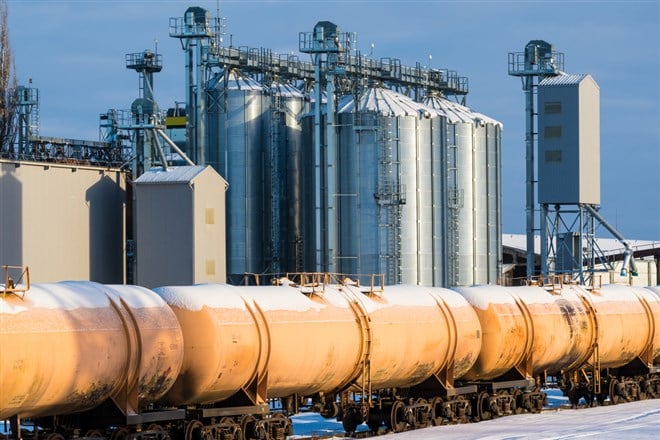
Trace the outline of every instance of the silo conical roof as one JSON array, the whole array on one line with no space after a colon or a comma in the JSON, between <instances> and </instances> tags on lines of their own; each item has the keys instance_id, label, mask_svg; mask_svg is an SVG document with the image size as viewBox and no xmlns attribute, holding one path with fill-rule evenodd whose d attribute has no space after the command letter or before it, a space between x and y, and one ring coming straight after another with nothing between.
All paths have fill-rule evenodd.
<instances>
[{"instance_id":1,"label":"silo conical roof","mask_svg":"<svg viewBox=\"0 0 660 440\"><path fill-rule=\"evenodd\" d=\"M406 116L429 117L442 115L441 113L422 103L417 102L405 95L391 90L379 87L373 87L365 90L359 99L357 107L354 98L341 103L338 112L342 113L358 111L361 112L374 112L379 113L384 116Z\"/></svg>"},{"instance_id":2,"label":"silo conical roof","mask_svg":"<svg viewBox=\"0 0 660 440\"><path fill-rule=\"evenodd\" d=\"M438 96L430 96L423 102L428 106L438 111L441 115L446 117L449 122L454 123L467 123L482 122L502 126L502 124L498 121L482 114L474 111L467 107Z\"/></svg>"},{"instance_id":3,"label":"silo conical roof","mask_svg":"<svg viewBox=\"0 0 660 440\"><path fill-rule=\"evenodd\" d=\"M222 74L217 75L209 81L208 89L222 88L227 90L260 91L264 90L264 86L254 79L243 73L237 69L233 69L228 72L228 78L225 86L225 79L226 71Z\"/></svg>"},{"instance_id":4,"label":"silo conical roof","mask_svg":"<svg viewBox=\"0 0 660 440\"><path fill-rule=\"evenodd\" d=\"M269 89L271 93L276 94L282 97L289 98L302 98L305 96L301 90L290 84L276 81L270 85Z\"/></svg>"}]
</instances>

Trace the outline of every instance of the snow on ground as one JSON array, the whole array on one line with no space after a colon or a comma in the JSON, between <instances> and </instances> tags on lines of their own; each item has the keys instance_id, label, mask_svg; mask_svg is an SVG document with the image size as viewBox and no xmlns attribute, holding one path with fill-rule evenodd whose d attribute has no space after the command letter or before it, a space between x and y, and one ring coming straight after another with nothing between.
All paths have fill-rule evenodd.
<instances>
[{"instance_id":1,"label":"snow on ground","mask_svg":"<svg viewBox=\"0 0 660 440\"><path fill-rule=\"evenodd\" d=\"M526 414L504 417L484 422L434 427L394 434L386 434L393 440L475 439L492 440L559 439L567 440L580 438L593 439L660 439L660 399L590 408L570 409L560 406L568 403L558 390L548 390L548 406L543 414ZM292 417L294 429L294 439L298 436L326 435L333 434L335 439L344 439L342 424L333 419L326 420L316 413L304 413ZM366 425L361 425L357 431L367 430Z\"/></svg>"},{"instance_id":2,"label":"snow on ground","mask_svg":"<svg viewBox=\"0 0 660 440\"><path fill-rule=\"evenodd\" d=\"M564 409L536 414L525 414L505 417L473 424L444 426L428 428L421 430L389 435L395 440L466 439L500 440L545 439L604 439L608 440L619 439L660 439L660 400L655 399L616 405L576 409Z\"/></svg>"}]
</instances>

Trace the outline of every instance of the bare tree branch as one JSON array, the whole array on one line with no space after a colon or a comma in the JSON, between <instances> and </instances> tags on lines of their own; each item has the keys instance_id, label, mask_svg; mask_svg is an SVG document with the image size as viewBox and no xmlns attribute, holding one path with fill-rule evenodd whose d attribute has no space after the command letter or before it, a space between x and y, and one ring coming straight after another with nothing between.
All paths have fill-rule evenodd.
<instances>
[{"instance_id":1,"label":"bare tree branch","mask_svg":"<svg viewBox=\"0 0 660 440\"><path fill-rule=\"evenodd\" d=\"M8 12L6 0L0 0L0 155L5 155L13 149L17 129L16 124L17 100L18 102L17 89L18 91L14 62L9 42L9 33L7 23Z\"/></svg>"}]
</instances>

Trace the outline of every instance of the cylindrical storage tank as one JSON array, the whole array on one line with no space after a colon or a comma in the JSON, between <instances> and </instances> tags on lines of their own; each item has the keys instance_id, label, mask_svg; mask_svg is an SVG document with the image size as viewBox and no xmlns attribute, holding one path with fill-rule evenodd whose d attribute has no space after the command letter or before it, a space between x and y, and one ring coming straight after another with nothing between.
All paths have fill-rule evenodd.
<instances>
[{"instance_id":1,"label":"cylindrical storage tank","mask_svg":"<svg viewBox=\"0 0 660 440\"><path fill-rule=\"evenodd\" d=\"M265 366L269 343L266 330L260 326L255 313L236 292L238 288L229 285L207 284L206 285L161 287L154 290L169 304L178 320L182 329L185 348L181 373L164 399L168 403L174 405L211 403L229 398L253 380Z\"/></svg>"},{"instance_id":2,"label":"cylindrical storage tank","mask_svg":"<svg viewBox=\"0 0 660 440\"><path fill-rule=\"evenodd\" d=\"M501 174L501 123L463 106L432 94L424 102L442 115L446 121L446 163L444 167L447 185L446 190L447 197L446 210L448 244L447 242L449 286L467 286L475 284L494 284L498 282L501 266Z\"/></svg>"},{"instance_id":3,"label":"cylindrical storage tank","mask_svg":"<svg viewBox=\"0 0 660 440\"><path fill-rule=\"evenodd\" d=\"M443 284L436 269L442 267L443 254L442 237L435 234L434 226L442 222L435 207L442 205L442 200L433 199L438 195L437 188L442 188L442 173L435 173L434 165L442 158L441 128L444 124L433 110L403 95L384 88L376 87L364 90L358 100L344 99L339 107L337 132L339 159L339 244L340 272L358 277L375 273L385 274L385 284L418 284L430 286Z\"/></svg>"},{"instance_id":4,"label":"cylindrical storage tank","mask_svg":"<svg viewBox=\"0 0 660 440\"><path fill-rule=\"evenodd\" d=\"M268 397L284 397L294 394L307 395L315 393L336 391L344 386L356 376L365 348L363 329L356 311L344 294L329 285L312 288L296 287L285 282L284 286L240 287L240 295L261 312L270 344L270 348L267 366L267 381Z\"/></svg>"},{"instance_id":5,"label":"cylindrical storage tank","mask_svg":"<svg viewBox=\"0 0 660 440\"><path fill-rule=\"evenodd\" d=\"M601 368L616 368L627 364L642 354L643 352L655 338L653 313L640 298L643 293L643 289L625 285L608 284L603 286L599 289L586 292L596 312L598 324L598 344Z\"/></svg>"},{"instance_id":6,"label":"cylindrical storage tank","mask_svg":"<svg viewBox=\"0 0 660 440\"><path fill-rule=\"evenodd\" d=\"M650 304L653 311L655 334L653 345L654 355L654 365L660 365L660 286L650 286L645 289L649 291L644 296Z\"/></svg>"},{"instance_id":7,"label":"cylindrical storage tank","mask_svg":"<svg viewBox=\"0 0 660 440\"><path fill-rule=\"evenodd\" d=\"M268 129L264 131L264 145L268 146L265 163L267 186L266 194L265 221L268 226L266 233L267 240L265 257L269 273L298 272L303 270L301 265L302 251L300 247L302 240L301 210L303 205L301 198L302 185L301 180L302 142L302 131L300 118L305 108L305 98L303 93L291 84L274 81L269 87L269 92L271 108L269 114Z\"/></svg>"},{"instance_id":8,"label":"cylindrical storage tank","mask_svg":"<svg viewBox=\"0 0 660 440\"><path fill-rule=\"evenodd\" d=\"M370 377L372 389L382 389L396 387L409 387L419 384L447 365L454 350L457 335L447 311L437 302L437 296L430 295L427 289L415 286L394 285L385 287L384 291L367 294L361 292L358 286L344 286L360 304L369 319L371 345L370 352Z\"/></svg>"},{"instance_id":9,"label":"cylindrical storage tank","mask_svg":"<svg viewBox=\"0 0 660 440\"><path fill-rule=\"evenodd\" d=\"M269 109L269 101L263 86L256 81L236 70L230 70L212 79L207 87L208 137L208 161L230 184L226 194L227 230L227 277L232 282L239 282L245 273L263 273L267 266L264 255L264 212L266 204L264 165L264 127L266 123Z\"/></svg>"},{"instance_id":10,"label":"cylindrical storage tank","mask_svg":"<svg viewBox=\"0 0 660 440\"><path fill-rule=\"evenodd\" d=\"M498 378L521 363L531 349L533 332L531 320L518 305L515 297L502 287L485 285L470 287L460 287L456 289L474 308L480 322L482 334L482 347L478 358L473 366L462 378L470 380L486 380Z\"/></svg>"},{"instance_id":11,"label":"cylindrical storage tank","mask_svg":"<svg viewBox=\"0 0 660 440\"><path fill-rule=\"evenodd\" d=\"M65 282L52 284L33 285L22 299L12 295L0 297L0 336L2 343L2 354L0 358L0 420L15 415L23 417L36 417L85 411L93 408L111 397L120 397L128 386L137 388L139 398L148 401L158 399L167 389L180 370L182 350L181 332L172 313L163 301L148 289L136 288L119 289L90 282ZM140 344L156 344L152 349ZM157 359L151 359L157 351Z\"/></svg>"}]
</instances>

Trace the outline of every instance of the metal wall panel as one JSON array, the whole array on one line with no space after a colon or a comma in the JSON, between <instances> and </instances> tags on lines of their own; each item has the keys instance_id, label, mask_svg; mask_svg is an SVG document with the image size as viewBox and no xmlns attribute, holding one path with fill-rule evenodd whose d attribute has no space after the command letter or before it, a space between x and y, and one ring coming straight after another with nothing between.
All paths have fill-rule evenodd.
<instances>
[{"instance_id":1,"label":"metal wall panel","mask_svg":"<svg viewBox=\"0 0 660 440\"><path fill-rule=\"evenodd\" d=\"M96 281L106 283L124 283L124 260L126 188L125 174L118 170L50 163L19 162L0 160L0 264L29 266L32 282L52 282L66 279Z\"/></svg>"},{"instance_id":2,"label":"metal wall panel","mask_svg":"<svg viewBox=\"0 0 660 440\"><path fill-rule=\"evenodd\" d=\"M135 188L136 260L136 272L135 283L148 288L166 285L179 285L190 284L193 279L193 202L192 189L187 185L143 185L136 183ZM176 258L171 254L174 249Z\"/></svg>"},{"instance_id":3,"label":"metal wall panel","mask_svg":"<svg viewBox=\"0 0 660 440\"><path fill-rule=\"evenodd\" d=\"M193 241L194 245L193 264L193 280L191 284L208 283L225 283L227 278L226 257L226 197L227 183L214 170L209 168L197 176L194 181L193 206Z\"/></svg>"},{"instance_id":4,"label":"metal wall panel","mask_svg":"<svg viewBox=\"0 0 660 440\"><path fill-rule=\"evenodd\" d=\"M600 117L599 88L590 75L568 75L565 79L544 80L538 85L538 113L539 136L538 181L539 202L550 204L600 204Z\"/></svg>"},{"instance_id":5,"label":"metal wall panel","mask_svg":"<svg viewBox=\"0 0 660 440\"><path fill-rule=\"evenodd\" d=\"M210 167L176 167L169 171L152 171L144 174L134 182L135 194L136 253L137 258L136 283L149 288L168 285L185 285L214 282L221 283L226 281L225 256L225 198L226 182Z\"/></svg>"}]
</instances>

